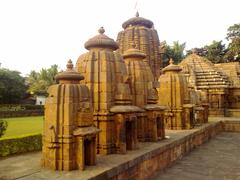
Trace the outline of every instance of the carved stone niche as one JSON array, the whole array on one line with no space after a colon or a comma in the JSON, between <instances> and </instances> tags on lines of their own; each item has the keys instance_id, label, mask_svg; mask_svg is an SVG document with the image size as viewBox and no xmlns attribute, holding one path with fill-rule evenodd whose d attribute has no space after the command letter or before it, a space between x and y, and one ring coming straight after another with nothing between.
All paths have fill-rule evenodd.
<instances>
[{"instance_id":1,"label":"carved stone niche","mask_svg":"<svg viewBox=\"0 0 240 180\"><path fill-rule=\"evenodd\" d=\"M110 112L114 113L115 128L116 136L116 153L125 154L128 150L132 150L137 148L138 139L137 136L137 112L139 112L143 111L142 109L136 106L128 105L123 105L125 106L119 105L115 105L117 106L113 106L110 110Z\"/></svg>"}]
</instances>

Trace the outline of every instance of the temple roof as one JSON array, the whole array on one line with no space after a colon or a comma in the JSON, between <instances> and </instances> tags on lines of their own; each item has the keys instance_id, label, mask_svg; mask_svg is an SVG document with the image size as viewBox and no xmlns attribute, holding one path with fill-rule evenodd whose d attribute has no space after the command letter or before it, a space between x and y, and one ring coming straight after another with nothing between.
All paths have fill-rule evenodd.
<instances>
[{"instance_id":1,"label":"temple roof","mask_svg":"<svg viewBox=\"0 0 240 180\"><path fill-rule=\"evenodd\" d=\"M162 71L164 72L169 71L174 71L178 72L182 70L182 68L178 65L173 64L173 60L171 59L170 58L169 65L165 67Z\"/></svg>"},{"instance_id":2,"label":"temple roof","mask_svg":"<svg viewBox=\"0 0 240 180\"><path fill-rule=\"evenodd\" d=\"M142 17L139 17L139 13L137 12L135 17L131 18L123 23L122 26L125 30L128 26L135 26L140 25L144 26L148 28L152 28L153 26L153 22L149 20Z\"/></svg>"},{"instance_id":3,"label":"temple roof","mask_svg":"<svg viewBox=\"0 0 240 180\"><path fill-rule=\"evenodd\" d=\"M133 58L131 57L143 59L147 57L146 56L143 52L138 49L137 50L133 44L133 47L124 52L123 55L124 58Z\"/></svg>"},{"instance_id":4,"label":"temple roof","mask_svg":"<svg viewBox=\"0 0 240 180\"><path fill-rule=\"evenodd\" d=\"M67 67L66 71L59 73L55 76L55 79L58 80L67 80L71 81L74 80L79 81L84 79L84 75L83 77L80 73L76 72L73 68L73 65L71 60L69 60L66 66Z\"/></svg>"},{"instance_id":5,"label":"temple roof","mask_svg":"<svg viewBox=\"0 0 240 180\"><path fill-rule=\"evenodd\" d=\"M84 46L85 46L85 48L89 50L90 49L95 47L96 48L109 48L113 50L119 49L118 48L118 46L116 42L115 41L104 34L105 31L103 27L102 27L98 30L99 34L90 39L86 42Z\"/></svg>"},{"instance_id":6,"label":"temple roof","mask_svg":"<svg viewBox=\"0 0 240 180\"><path fill-rule=\"evenodd\" d=\"M226 88L229 86L229 82L227 76L216 68L212 62L205 58L196 54L192 54L188 56L179 64L183 69L183 73L185 74L189 74L190 76L194 76L195 82L194 81L195 85L198 89L205 88L203 89L210 88Z\"/></svg>"}]
</instances>

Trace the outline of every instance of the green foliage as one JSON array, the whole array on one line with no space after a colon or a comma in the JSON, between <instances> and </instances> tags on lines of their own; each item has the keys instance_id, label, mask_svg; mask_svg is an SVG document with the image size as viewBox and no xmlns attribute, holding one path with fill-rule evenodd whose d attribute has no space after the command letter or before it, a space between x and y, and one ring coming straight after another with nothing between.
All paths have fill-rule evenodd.
<instances>
[{"instance_id":1,"label":"green foliage","mask_svg":"<svg viewBox=\"0 0 240 180\"><path fill-rule=\"evenodd\" d=\"M0 118L0 137L3 136L6 130L8 125L7 121L1 120Z\"/></svg>"},{"instance_id":2,"label":"green foliage","mask_svg":"<svg viewBox=\"0 0 240 180\"><path fill-rule=\"evenodd\" d=\"M20 74L18 71L12 71L8 69L0 68L0 102L1 104L12 103L18 103L25 94L27 88L25 84L25 80Z\"/></svg>"},{"instance_id":3,"label":"green foliage","mask_svg":"<svg viewBox=\"0 0 240 180\"><path fill-rule=\"evenodd\" d=\"M160 46L160 52L162 56L163 66L164 67L168 65L169 63L169 59L171 58L173 59L175 64L177 64L181 62L181 61L184 57L184 51L186 44L187 43L179 43L179 41L174 41L172 46L169 45L165 42L167 41L163 41Z\"/></svg>"},{"instance_id":4,"label":"green foliage","mask_svg":"<svg viewBox=\"0 0 240 180\"><path fill-rule=\"evenodd\" d=\"M190 54L194 53L200 56L207 56L207 52L206 48L194 48L190 50L187 50L186 52L186 56L190 55Z\"/></svg>"},{"instance_id":5,"label":"green foliage","mask_svg":"<svg viewBox=\"0 0 240 180\"><path fill-rule=\"evenodd\" d=\"M0 104L0 112L9 112L18 111L33 110L44 110L44 106L43 105L39 105L23 104Z\"/></svg>"},{"instance_id":6,"label":"green foliage","mask_svg":"<svg viewBox=\"0 0 240 180\"><path fill-rule=\"evenodd\" d=\"M226 39L231 40L235 39L240 37L240 24L235 24L233 25L228 28L228 31Z\"/></svg>"},{"instance_id":7,"label":"green foliage","mask_svg":"<svg viewBox=\"0 0 240 180\"><path fill-rule=\"evenodd\" d=\"M195 53L201 56L203 56L205 57L214 63L221 63L235 61L240 61L240 24L233 24L235 25L229 27L226 39L230 41L230 42L227 48L225 48L225 44L222 44L222 41L213 41L212 44L208 45L206 45L203 47L199 48L195 48L187 51L187 55L188 55L194 52Z\"/></svg>"},{"instance_id":8,"label":"green foliage","mask_svg":"<svg viewBox=\"0 0 240 180\"><path fill-rule=\"evenodd\" d=\"M27 80L29 87L28 92L30 92L32 94L46 94L49 86L56 83L55 79L54 78L55 76L58 72L58 66L56 65L52 65L50 68L46 69L41 69L40 72L32 71L30 73L27 78Z\"/></svg>"},{"instance_id":9,"label":"green foliage","mask_svg":"<svg viewBox=\"0 0 240 180\"><path fill-rule=\"evenodd\" d=\"M225 56L225 59L227 59L227 61L240 61L240 24L234 24L234 25L229 27L228 30L227 36L226 39L230 40L230 41L227 52Z\"/></svg>"},{"instance_id":10,"label":"green foliage","mask_svg":"<svg viewBox=\"0 0 240 180\"><path fill-rule=\"evenodd\" d=\"M205 48L207 53L205 55L207 59L214 63L220 63L224 62L224 59L223 58L226 52L225 45L226 44L222 44L222 41L213 41L212 44L206 46L205 45L204 50Z\"/></svg>"},{"instance_id":11,"label":"green foliage","mask_svg":"<svg viewBox=\"0 0 240 180\"><path fill-rule=\"evenodd\" d=\"M222 44L222 41L214 41L209 45L205 45L204 47L198 48L193 48L192 50L188 50L187 53L187 55L194 53L200 55L198 56L203 56L207 58L209 60L214 63L221 63L225 61L224 58L224 56L226 52L225 44Z\"/></svg>"},{"instance_id":12,"label":"green foliage","mask_svg":"<svg viewBox=\"0 0 240 180\"><path fill-rule=\"evenodd\" d=\"M8 156L8 155L34 151L41 150L42 146L42 135L38 133L39 134L33 134L21 136L9 138L1 138L0 141L0 157Z\"/></svg>"}]
</instances>

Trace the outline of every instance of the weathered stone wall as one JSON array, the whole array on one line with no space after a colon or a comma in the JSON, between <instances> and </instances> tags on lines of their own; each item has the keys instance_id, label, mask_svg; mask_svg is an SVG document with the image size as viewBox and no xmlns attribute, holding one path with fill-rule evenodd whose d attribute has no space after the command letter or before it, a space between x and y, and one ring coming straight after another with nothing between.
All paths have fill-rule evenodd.
<instances>
[{"instance_id":1,"label":"weathered stone wall","mask_svg":"<svg viewBox=\"0 0 240 180\"><path fill-rule=\"evenodd\" d=\"M157 149L154 151L150 152L142 157L140 162L139 159L132 160L134 161L128 163L128 169L125 171L111 178L111 179L115 180L126 179L146 179L151 176L154 172L165 169L166 168L171 166L176 160L181 159L184 154L188 153L195 148L206 142L213 137L220 133L222 129L222 127L221 123L217 123L210 126L206 128L202 128L201 130L187 136L183 138L178 140L166 147L161 149Z\"/></svg>"},{"instance_id":2,"label":"weathered stone wall","mask_svg":"<svg viewBox=\"0 0 240 180\"><path fill-rule=\"evenodd\" d=\"M222 122L223 126L223 131L228 132L240 132L240 121L227 120L227 121Z\"/></svg>"}]
</instances>

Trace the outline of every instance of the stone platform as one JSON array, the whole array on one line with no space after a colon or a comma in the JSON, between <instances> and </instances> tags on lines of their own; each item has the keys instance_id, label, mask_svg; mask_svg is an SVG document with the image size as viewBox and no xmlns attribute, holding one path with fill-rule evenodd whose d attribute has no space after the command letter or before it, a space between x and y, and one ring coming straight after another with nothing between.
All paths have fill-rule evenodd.
<instances>
[{"instance_id":1,"label":"stone platform","mask_svg":"<svg viewBox=\"0 0 240 180\"><path fill-rule=\"evenodd\" d=\"M97 166L88 167L83 171L78 170L69 172L57 172L41 168L40 165L41 152L22 154L24 155L13 156L8 158L0 159L0 179L35 179L65 179L63 180L72 179L70 180L78 179L146 179L151 176L156 172L172 165L177 160L182 158L186 154L218 134L224 130L235 131L240 124L240 120L231 118L227 120L223 119L215 119L213 118L211 122L202 126L196 127L190 130L170 130L166 131L166 134L169 138L159 142L145 143L139 143L139 148L133 151L129 151L124 155L117 154L105 156L97 156ZM235 123L234 127L231 123L222 123L226 121Z\"/></svg>"},{"instance_id":2,"label":"stone platform","mask_svg":"<svg viewBox=\"0 0 240 180\"><path fill-rule=\"evenodd\" d=\"M204 144L184 157L179 161L175 162L173 166L162 171L157 172L155 175L150 178L150 180L195 180L240 180L240 158L239 154L240 146L240 134L232 132L223 132L217 136L207 143Z\"/></svg>"}]
</instances>

